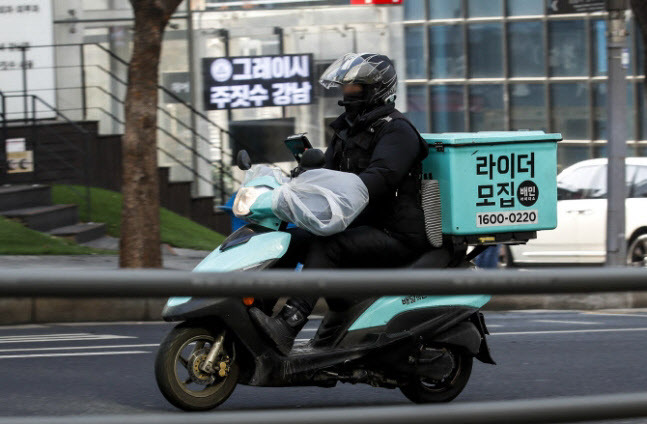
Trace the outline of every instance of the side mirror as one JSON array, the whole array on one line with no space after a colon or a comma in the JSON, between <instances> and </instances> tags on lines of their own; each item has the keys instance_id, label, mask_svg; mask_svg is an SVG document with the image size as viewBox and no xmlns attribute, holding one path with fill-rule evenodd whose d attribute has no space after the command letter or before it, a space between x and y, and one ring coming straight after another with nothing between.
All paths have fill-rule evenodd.
<instances>
[{"instance_id":1,"label":"side mirror","mask_svg":"<svg viewBox=\"0 0 647 424\"><path fill-rule=\"evenodd\" d=\"M312 148L305 151L302 156L300 163L300 167L306 170L312 169L323 168L325 164L325 156L323 152L319 149Z\"/></svg>"},{"instance_id":2,"label":"side mirror","mask_svg":"<svg viewBox=\"0 0 647 424\"><path fill-rule=\"evenodd\" d=\"M237 155L237 161L236 161L238 168L244 171L245 171L251 168L252 164L251 159L247 151L245 150L240 150Z\"/></svg>"}]
</instances>

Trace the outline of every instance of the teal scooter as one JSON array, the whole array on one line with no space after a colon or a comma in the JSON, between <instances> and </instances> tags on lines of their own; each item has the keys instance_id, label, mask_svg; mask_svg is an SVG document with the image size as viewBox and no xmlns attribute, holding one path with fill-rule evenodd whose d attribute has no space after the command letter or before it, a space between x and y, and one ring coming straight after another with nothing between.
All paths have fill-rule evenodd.
<instances>
[{"instance_id":1,"label":"teal scooter","mask_svg":"<svg viewBox=\"0 0 647 424\"><path fill-rule=\"evenodd\" d=\"M486 295L466 296L395 296L345 300L328 299L329 308L315 336L305 344L297 344L287 357L283 355L263 335L250 318L249 307L256 306L270 312L274 302L250 298L202 298L176 297L169 299L163 313L164 320L180 322L164 339L157 354L155 369L158 386L168 401L180 409L195 411L212 409L225 401L238 384L257 386L310 386L333 387L338 383L363 383L378 387L399 388L406 397L417 403L447 402L459 395L468 382L474 358L493 365L486 340L487 330L480 310L491 298ZM286 224L275 217L271 205L272 191L284 182L281 174L266 167L263 173L255 166L237 194L233 208L234 214L251 222L232 234L195 268L194 272L258 271L269 267L284 255L290 243L290 234L285 231ZM465 250L443 249L425 253L410 266L416 268L470 267ZM322 166L323 152L301 146L294 155L300 163L296 173ZM251 163L246 151L237 156L240 169L250 169Z\"/></svg>"}]
</instances>

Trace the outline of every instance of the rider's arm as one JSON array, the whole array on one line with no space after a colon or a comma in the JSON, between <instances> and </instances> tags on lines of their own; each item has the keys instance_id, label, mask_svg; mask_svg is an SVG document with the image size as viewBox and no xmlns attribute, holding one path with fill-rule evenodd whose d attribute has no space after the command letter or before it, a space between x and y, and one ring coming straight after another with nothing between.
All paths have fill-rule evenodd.
<instances>
[{"instance_id":1,"label":"rider's arm","mask_svg":"<svg viewBox=\"0 0 647 424\"><path fill-rule=\"evenodd\" d=\"M419 140L413 129L405 122L400 119L391 124L384 134L379 139L371 157L369 167L358 175L368 189L370 201L392 194L396 190L413 166L420 153L420 145Z\"/></svg>"},{"instance_id":2,"label":"rider's arm","mask_svg":"<svg viewBox=\"0 0 647 424\"><path fill-rule=\"evenodd\" d=\"M324 168L327 169L334 169L333 157L334 155L334 142L328 146L328 147L325 152L325 161Z\"/></svg>"}]
</instances>

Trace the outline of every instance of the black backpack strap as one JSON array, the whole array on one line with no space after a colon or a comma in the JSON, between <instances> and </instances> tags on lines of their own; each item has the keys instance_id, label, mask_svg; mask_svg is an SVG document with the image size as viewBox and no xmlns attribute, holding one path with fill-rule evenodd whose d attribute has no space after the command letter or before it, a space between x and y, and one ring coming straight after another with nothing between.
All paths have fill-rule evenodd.
<instances>
[{"instance_id":1,"label":"black backpack strap","mask_svg":"<svg viewBox=\"0 0 647 424\"><path fill-rule=\"evenodd\" d=\"M418 137L420 143L422 147L421 150L425 152L419 159L421 161L428 156L428 151L429 147L427 142L423 139L418 130L408 118L403 114L397 110L393 110L390 114L379 119L370 127L369 132L375 125L375 132L378 133L385 129L385 124L391 123L393 121L398 120L402 120L406 122L414 131Z\"/></svg>"}]
</instances>

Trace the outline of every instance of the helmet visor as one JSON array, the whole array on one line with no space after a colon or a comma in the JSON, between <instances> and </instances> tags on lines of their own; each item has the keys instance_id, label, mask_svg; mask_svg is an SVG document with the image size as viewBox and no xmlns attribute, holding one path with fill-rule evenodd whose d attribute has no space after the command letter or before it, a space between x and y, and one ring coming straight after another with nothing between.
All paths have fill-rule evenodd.
<instances>
[{"instance_id":1,"label":"helmet visor","mask_svg":"<svg viewBox=\"0 0 647 424\"><path fill-rule=\"evenodd\" d=\"M337 87L348 84L362 84L371 85L382 81L383 76L383 72L378 68L381 62L368 61L378 55L370 55L354 53L348 53L338 59L325 70L319 81L321 85L328 89L332 87Z\"/></svg>"}]
</instances>

